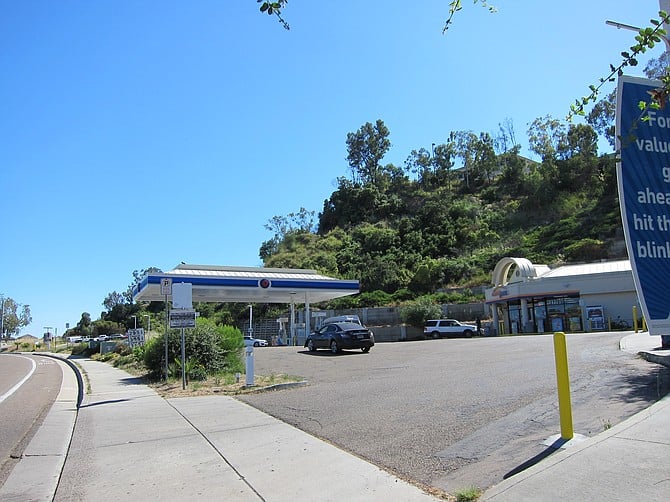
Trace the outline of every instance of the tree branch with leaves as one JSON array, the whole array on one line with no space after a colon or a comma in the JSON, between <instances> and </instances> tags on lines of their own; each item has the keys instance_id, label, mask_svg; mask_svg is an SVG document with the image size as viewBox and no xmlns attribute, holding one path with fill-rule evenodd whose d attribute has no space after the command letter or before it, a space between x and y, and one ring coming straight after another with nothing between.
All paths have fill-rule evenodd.
<instances>
[{"instance_id":1,"label":"tree branch with leaves","mask_svg":"<svg viewBox=\"0 0 670 502\"><path fill-rule=\"evenodd\" d=\"M288 0L281 0L272 2L263 0L257 0L257 3L261 4L259 8L261 13L266 13L271 16L273 15L277 16L279 22L286 30L290 30L290 26L284 19L281 14L281 9L287 6Z\"/></svg>"}]
</instances>

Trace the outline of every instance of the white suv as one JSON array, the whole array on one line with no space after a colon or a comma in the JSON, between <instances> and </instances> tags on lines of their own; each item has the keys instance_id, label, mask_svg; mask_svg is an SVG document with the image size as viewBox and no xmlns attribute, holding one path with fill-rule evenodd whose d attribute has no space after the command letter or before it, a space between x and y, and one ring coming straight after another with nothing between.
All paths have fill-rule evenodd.
<instances>
[{"instance_id":1,"label":"white suv","mask_svg":"<svg viewBox=\"0 0 670 502\"><path fill-rule=\"evenodd\" d=\"M473 325L463 324L454 319L441 319L439 320L430 320L426 321L424 329L424 335L429 336L436 339L444 336L448 337L455 336L464 336L469 338L478 332L477 327Z\"/></svg>"}]
</instances>

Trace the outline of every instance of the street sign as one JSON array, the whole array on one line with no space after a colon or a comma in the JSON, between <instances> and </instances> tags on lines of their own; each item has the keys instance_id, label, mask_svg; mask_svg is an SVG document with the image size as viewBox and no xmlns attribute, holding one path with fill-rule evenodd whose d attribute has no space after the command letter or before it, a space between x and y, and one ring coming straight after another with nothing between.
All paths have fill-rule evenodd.
<instances>
[{"instance_id":1,"label":"street sign","mask_svg":"<svg viewBox=\"0 0 670 502\"><path fill-rule=\"evenodd\" d=\"M643 112L639 106L640 102L651 103L651 93L664 85L659 81L624 76L619 78L617 100L617 115L616 130L620 161L617 166L617 174L620 204L625 237L638 297L649 328L649 334L670 334L670 295L667 288L670 283L670 106L654 109L648 106Z\"/></svg>"},{"instance_id":2,"label":"street sign","mask_svg":"<svg viewBox=\"0 0 670 502\"><path fill-rule=\"evenodd\" d=\"M145 341L145 334L143 328L138 328L136 329L130 329L127 331L128 339L128 345L132 348L138 346L144 345Z\"/></svg>"},{"instance_id":3,"label":"street sign","mask_svg":"<svg viewBox=\"0 0 670 502\"><path fill-rule=\"evenodd\" d=\"M172 305L174 309L192 309L192 283L182 283L173 283L172 290Z\"/></svg>"},{"instance_id":4,"label":"street sign","mask_svg":"<svg viewBox=\"0 0 670 502\"><path fill-rule=\"evenodd\" d=\"M177 310L170 310L169 315L169 322L170 328L194 328L195 326L196 313L194 309L179 309Z\"/></svg>"},{"instance_id":5,"label":"street sign","mask_svg":"<svg viewBox=\"0 0 670 502\"><path fill-rule=\"evenodd\" d=\"M172 278L161 278L161 295L166 296L168 296L172 294Z\"/></svg>"}]
</instances>

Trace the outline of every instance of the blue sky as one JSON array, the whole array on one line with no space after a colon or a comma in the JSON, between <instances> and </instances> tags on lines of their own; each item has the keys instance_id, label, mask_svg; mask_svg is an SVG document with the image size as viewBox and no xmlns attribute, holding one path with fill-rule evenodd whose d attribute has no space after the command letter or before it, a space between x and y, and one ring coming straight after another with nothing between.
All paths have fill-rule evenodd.
<instances>
[{"instance_id":1,"label":"blue sky","mask_svg":"<svg viewBox=\"0 0 670 502\"><path fill-rule=\"evenodd\" d=\"M262 266L257 250L271 235L263 226L271 217L306 209L319 212L336 186L336 178L348 175L345 138L366 122L383 119L393 145L384 162L402 165L411 150L443 142L451 131L497 132L499 123L511 118L519 142L525 147L528 124L544 114L564 119L572 102L586 93L633 42L634 33L605 26L606 18L643 27L658 11L657 0L491 1L499 9L495 15L468 1L445 36L441 31L448 12L448 0L421 1L379 0L324 2L292 0L283 12L292 29L286 32L275 19L259 13L255 0L211 0L67 1L30 0L0 3L0 205L3 232L0 249L0 293L32 308L33 323L21 332L41 336L46 325L64 333L66 323L76 324L84 311L97 320L108 292L125 290L132 280L132 271L154 266L168 271L181 262L215 265ZM649 56L660 56L660 47Z\"/></svg>"}]
</instances>

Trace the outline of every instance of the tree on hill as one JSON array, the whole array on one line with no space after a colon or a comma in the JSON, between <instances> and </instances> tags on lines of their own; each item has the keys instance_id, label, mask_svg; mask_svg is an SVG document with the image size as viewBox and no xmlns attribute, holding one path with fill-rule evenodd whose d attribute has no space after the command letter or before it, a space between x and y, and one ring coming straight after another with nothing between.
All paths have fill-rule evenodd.
<instances>
[{"instance_id":1,"label":"tree on hill","mask_svg":"<svg viewBox=\"0 0 670 502\"><path fill-rule=\"evenodd\" d=\"M365 185L378 185L381 181L384 169L381 164L383 158L390 148L389 131L382 120L378 120L373 124L367 122L354 133L347 133L346 143L348 153L347 158L354 183Z\"/></svg>"}]
</instances>

